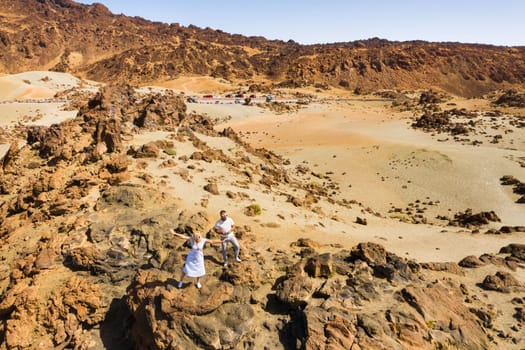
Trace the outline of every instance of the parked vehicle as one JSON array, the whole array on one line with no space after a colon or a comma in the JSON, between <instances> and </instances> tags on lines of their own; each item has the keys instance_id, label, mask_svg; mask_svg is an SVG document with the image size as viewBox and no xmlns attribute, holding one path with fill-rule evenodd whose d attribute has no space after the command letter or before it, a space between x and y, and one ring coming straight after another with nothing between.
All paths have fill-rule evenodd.
<instances>
[{"instance_id":1,"label":"parked vehicle","mask_svg":"<svg viewBox=\"0 0 525 350\"><path fill-rule=\"evenodd\" d=\"M208 95L204 95L203 98L213 98L213 95L209 94Z\"/></svg>"},{"instance_id":2,"label":"parked vehicle","mask_svg":"<svg viewBox=\"0 0 525 350\"><path fill-rule=\"evenodd\" d=\"M256 95L254 94L252 94L248 97L252 98L256 98Z\"/></svg>"},{"instance_id":3,"label":"parked vehicle","mask_svg":"<svg viewBox=\"0 0 525 350\"><path fill-rule=\"evenodd\" d=\"M266 98L266 102L271 102L273 100L273 96L270 94L271 95L267 95Z\"/></svg>"},{"instance_id":4,"label":"parked vehicle","mask_svg":"<svg viewBox=\"0 0 525 350\"><path fill-rule=\"evenodd\" d=\"M197 103L197 100L193 97L188 97L187 100L188 103Z\"/></svg>"},{"instance_id":5,"label":"parked vehicle","mask_svg":"<svg viewBox=\"0 0 525 350\"><path fill-rule=\"evenodd\" d=\"M240 93L238 94L236 94L235 97L238 98L244 98L244 94Z\"/></svg>"}]
</instances>

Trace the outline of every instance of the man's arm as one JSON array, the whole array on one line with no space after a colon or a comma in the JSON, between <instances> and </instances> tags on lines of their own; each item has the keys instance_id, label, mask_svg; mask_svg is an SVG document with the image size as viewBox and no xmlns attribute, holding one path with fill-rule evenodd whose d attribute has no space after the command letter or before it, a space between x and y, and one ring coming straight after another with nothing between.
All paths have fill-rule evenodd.
<instances>
[{"instance_id":1,"label":"man's arm","mask_svg":"<svg viewBox=\"0 0 525 350\"><path fill-rule=\"evenodd\" d=\"M234 232L235 228L235 223L232 218L228 218L231 220L231 227L229 232L227 233L231 233Z\"/></svg>"}]
</instances>

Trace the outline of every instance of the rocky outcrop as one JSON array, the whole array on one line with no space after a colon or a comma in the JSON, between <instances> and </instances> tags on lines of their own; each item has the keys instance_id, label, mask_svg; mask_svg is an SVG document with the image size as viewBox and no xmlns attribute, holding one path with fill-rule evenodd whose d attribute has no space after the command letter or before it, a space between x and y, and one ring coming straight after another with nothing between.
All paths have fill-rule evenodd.
<instances>
[{"instance_id":1,"label":"rocky outcrop","mask_svg":"<svg viewBox=\"0 0 525 350\"><path fill-rule=\"evenodd\" d=\"M468 209L464 212L459 212L454 215L454 219L449 221L449 225L465 227L469 228L476 227L489 224L491 222L500 222L501 220L498 216L494 211L486 212L482 212L474 214L471 209Z\"/></svg>"},{"instance_id":2,"label":"rocky outcrop","mask_svg":"<svg viewBox=\"0 0 525 350\"><path fill-rule=\"evenodd\" d=\"M454 136L459 135L468 135L473 129L474 125L472 121L466 122L456 122L452 121L452 117L459 117L464 116L467 112L463 110L454 109L441 112L433 112L427 109L424 114L416 119L412 126L414 129L421 129L428 132L432 132L447 133Z\"/></svg>"},{"instance_id":3,"label":"rocky outcrop","mask_svg":"<svg viewBox=\"0 0 525 350\"><path fill-rule=\"evenodd\" d=\"M449 97L442 93L437 92L430 90L421 93L419 100L419 104L421 105L434 104L438 104L446 101Z\"/></svg>"},{"instance_id":4,"label":"rocky outcrop","mask_svg":"<svg viewBox=\"0 0 525 350\"><path fill-rule=\"evenodd\" d=\"M509 244L509 245L500 249L500 253L508 254L522 262L525 262L525 244Z\"/></svg>"},{"instance_id":5,"label":"rocky outcrop","mask_svg":"<svg viewBox=\"0 0 525 350\"><path fill-rule=\"evenodd\" d=\"M372 243L362 243L352 249L349 256L342 253L332 259L335 273L314 278L316 269L311 268L313 262L327 261L327 254L315 256L294 265L276 287L276 297L291 310L292 320L290 335L306 349L354 349L411 348L426 349L454 347L474 349L486 349L490 341L475 312L478 308L464 305L465 289L451 279L446 278L429 283L420 278L423 273L416 265L385 251L383 247ZM378 267L385 269L390 266L393 274L404 278L390 278L385 282L384 276L377 271ZM411 265L410 273L405 269ZM385 290L392 290L387 295Z\"/></svg>"},{"instance_id":6,"label":"rocky outcrop","mask_svg":"<svg viewBox=\"0 0 525 350\"><path fill-rule=\"evenodd\" d=\"M511 89L504 91L497 99L494 103L496 105L506 106L511 107L517 107L521 108L525 107L525 93L521 92L521 93L516 90L512 89Z\"/></svg>"},{"instance_id":7,"label":"rocky outcrop","mask_svg":"<svg viewBox=\"0 0 525 350\"><path fill-rule=\"evenodd\" d=\"M0 306L0 315L10 322L1 322L0 331L5 337L0 343L7 348L29 349L34 347L35 341L42 347L49 348L86 347L90 340L84 332L101 323L104 319L108 301L104 296L99 286L87 280L72 277L62 285L56 286L55 292L50 295L43 295L38 286L30 286L28 279L20 279L4 294ZM39 334L39 338L35 339L35 334Z\"/></svg>"},{"instance_id":8,"label":"rocky outcrop","mask_svg":"<svg viewBox=\"0 0 525 350\"><path fill-rule=\"evenodd\" d=\"M519 204L525 203L525 183L522 182L513 176L509 175L506 175L500 178L500 180L501 184L505 186L513 186L513 193L520 195L521 197L517 199L516 203L521 203Z\"/></svg>"},{"instance_id":9,"label":"rocky outcrop","mask_svg":"<svg viewBox=\"0 0 525 350\"><path fill-rule=\"evenodd\" d=\"M253 320L254 312L251 306L247 303L232 303L234 296L234 288L231 284L223 282L207 282L200 291L192 286L188 286L182 289L176 289L172 284L171 275L156 271L139 271L129 289L126 301L135 320L132 332L136 347L144 349L196 349L202 346L211 349L236 348L240 341L254 330Z\"/></svg>"}]
</instances>

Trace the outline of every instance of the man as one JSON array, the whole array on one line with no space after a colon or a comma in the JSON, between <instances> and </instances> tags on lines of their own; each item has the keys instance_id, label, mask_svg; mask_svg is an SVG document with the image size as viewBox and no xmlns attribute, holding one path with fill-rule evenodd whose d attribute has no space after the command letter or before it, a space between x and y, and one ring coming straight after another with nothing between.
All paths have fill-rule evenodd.
<instances>
[{"instance_id":1,"label":"man","mask_svg":"<svg viewBox=\"0 0 525 350\"><path fill-rule=\"evenodd\" d=\"M226 251L228 243L232 244L234 248L235 257L235 261L240 262L239 254L240 246L235 236L234 232L235 222L230 218L225 210L220 210L220 219L215 223L214 228L215 232L221 235L222 247L222 253L224 261L224 266L226 267L228 262L226 261L228 260Z\"/></svg>"}]
</instances>

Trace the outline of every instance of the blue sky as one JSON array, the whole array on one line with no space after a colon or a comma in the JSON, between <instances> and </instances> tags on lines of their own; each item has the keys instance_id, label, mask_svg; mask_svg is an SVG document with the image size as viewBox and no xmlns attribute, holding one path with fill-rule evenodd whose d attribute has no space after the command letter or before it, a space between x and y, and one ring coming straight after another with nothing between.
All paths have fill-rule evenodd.
<instances>
[{"instance_id":1,"label":"blue sky","mask_svg":"<svg viewBox=\"0 0 525 350\"><path fill-rule=\"evenodd\" d=\"M322 1L304 0L299 1L257 0L230 1L224 0L147 0L98 0L116 14L122 13L129 16L139 16L150 20L187 25L191 24L249 36L258 35L271 39L294 40L303 44L351 41L376 37L398 41L413 40L442 41L517 46L525 46L525 1L519 0L389 0L360 0L326 0ZM90 4L96 1L81 0L82 3Z\"/></svg>"}]
</instances>

